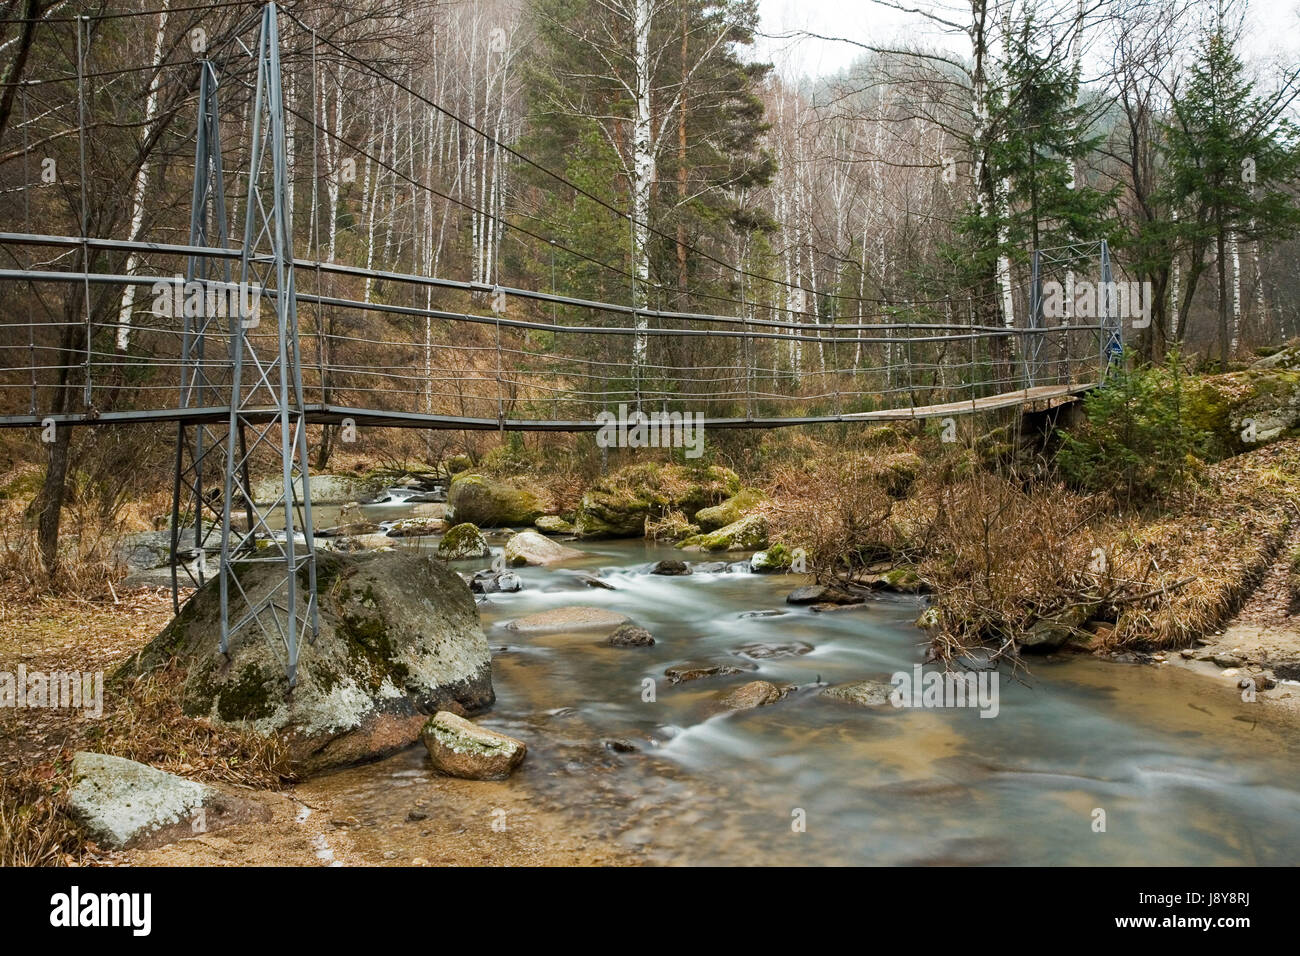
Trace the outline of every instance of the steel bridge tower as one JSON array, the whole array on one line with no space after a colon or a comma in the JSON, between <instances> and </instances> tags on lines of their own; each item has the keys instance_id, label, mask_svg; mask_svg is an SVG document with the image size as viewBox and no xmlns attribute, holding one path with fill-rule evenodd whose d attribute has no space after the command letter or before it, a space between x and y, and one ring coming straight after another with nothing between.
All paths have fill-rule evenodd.
<instances>
[{"instance_id":1,"label":"steel bridge tower","mask_svg":"<svg viewBox=\"0 0 1300 956\"><path fill-rule=\"evenodd\" d=\"M252 308L183 310L181 408L222 408L225 423L178 425L172 520L173 600L179 610L179 564L197 587L208 578L204 550L218 537L222 653L243 631L255 632L283 648L289 687L295 686L302 639L314 641L319 629L305 415L294 272L294 256L276 3L265 5L254 55L257 62L243 240L238 252L238 284L232 283L232 257L228 251L216 71L211 62L201 62L190 246L220 249L225 256L194 251L188 258L186 294L196 287ZM259 503L249 478L253 456L279 460L280 486ZM239 572L254 566L270 568L270 585L246 589ZM220 376L213 376L213 352L227 357Z\"/></svg>"}]
</instances>

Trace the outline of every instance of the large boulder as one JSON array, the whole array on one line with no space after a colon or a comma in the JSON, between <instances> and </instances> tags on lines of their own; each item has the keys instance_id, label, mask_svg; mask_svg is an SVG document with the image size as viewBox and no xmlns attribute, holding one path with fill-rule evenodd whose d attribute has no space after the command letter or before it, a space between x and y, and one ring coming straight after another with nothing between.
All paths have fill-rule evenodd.
<instances>
[{"instance_id":1,"label":"large boulder","mask_svg":"<svg viewBox=\"0 0 1300 956\"><path fill-rule=\"evenodd\" d=\"M527 565L544 566L583 557L583 552L565 546L553 541L536 531L528 530L514 535L508 539L504 547L504 555L507 566L514 567Z\"/></svg>"},{"instance_id":2,"label":"large boulder","mask_svg":"<svg viewBox=\"0 0 1300 956\"><path fill-rule=\"evenodd\" d=\"M185 672L180 704L186 714L283 738L294 767L305 772L382 756L415 743L426 717L440 710L479 711L494 702L490 654L471 592L462 579L434 557L404 552L347 555L318 553L319 635L315 642L301 641L296 688L290 693L275 624L263 610L269 635L256 622L231 636L228 657L220 653L220 604L216 580L201 589L164 631L117 672L120 679L175 661ZM239 588L254 606L270 598L283 580L280 565L243 562L234 566Z\"/></svg>"},{"instance_id":3,"label":"large boulder","mask_svg":"<svg viewBox=\"0 0 1300 956\"><path fill-rule=\"evenodd\" d=\"M756 551L767 547L768 541L768 523L761 514L753 514L740 519L715 531L690 537L678 544L679 548L712 552L727 551Z\"/></svg>"},{"instance_id":4,"label":"large boulder","mask_svg":"<svg viewBox=\"0 0 1300 956\"><path fill-rule=\"evenodd\" d=\"M491 554L490 548L478 527L471 523L465 522L448 529L439 542L437 550L439 556L445 560L473 559L486 557Z\"/></svg>"},{"instance_id":5,"label":"large boulder","mask_svg":"<svg viewBox=\"0 0 1300 956\"><path fill-rule=\"evenodd\" d=\"M639 537L645 534L647 518L661 516L676 511L689 514L724 500L740 491L739 478L730 470L719 466L693 467L671 464L645 463L628 467L600 481L582 497L574 522L575 531L580 538Z\"/></svg>"},{"instance_id":6,"label":"large boulder","mask_svg":"<svg viewBox=\"0 0 1300 956\"><path fill-rule=\"evenodd\" d=\"M694 520L704 532L716 530L733 523L744 517L766 497L760 490L752 488L744 488L718 505L701 509L695 513Z\"/></svg>"},{"instance_id":7,"label":"large boulder","mask_svg":"<svg viewBox=\"0 0 1300 956\"><path fill-rule=\"evenodd\" d=\"M476 725L453 713L439 712L425 723L421 735L435 768L448 775L462 778L479 780L504 778L525 759L527 747L522 741Z\"/></svg>"},{"instance_id":8,"label":"large boulder","mask_svg":"<svg viewBox=\"0 0 1300 956\"><path fill-rule=\"evenodd\" d=\"M1207 433L1210 455L1221 456L1238 454L1277 440L1300 436L1300 368L1289 367L1289 362L1275 359L1270 365L1259 364L1242 371L1188 380L1185 403L1186 415L1191 424ZM1285 350L1277 355L1287 358L1291 350Z\"/></svg>"},{"instance_id":9,"label":"large boulder","mask_svg":"<svg viewBox=\"0 0 1300 956\"><path fill-rule=\"evenodd\" d=\"M111 849L153 847L240 823L271 820L270 809L248 799L202 783L191 781L124 758L89 752L77 752L72 759L72 784L68 797L68 810L98 845Z\"/></svg>"},{"instance_id":10,"label":"large boulder","mask_svg":"<svg viewBox=\"0 0 1300 956\"><path fill-rule=\"evenodd\" d=\"M472 523L482 528L532 525L544 511L541 499L533 492L478 474L460 474L453 479L448 494L448 514L451 521Z\"/></svg>"}]
</instances>

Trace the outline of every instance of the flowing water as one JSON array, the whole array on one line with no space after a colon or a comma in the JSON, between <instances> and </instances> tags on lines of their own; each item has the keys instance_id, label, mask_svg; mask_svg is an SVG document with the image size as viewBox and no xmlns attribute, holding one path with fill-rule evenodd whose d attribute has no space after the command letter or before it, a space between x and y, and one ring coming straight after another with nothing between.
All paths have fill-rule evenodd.
<instances>
[{"instance_id":1,"label":"flowing water","mask_svg":"<svg viewBox=\"0 0 1300 956\"><path fill-rule=\"evenodd\" d=\"M917 599L882 595L859 609L820 613L783 603L800 578L733 571L672 577L645 574L654 560L683 557L671 548L638 541L582 542L587 558L558 569L522 568L523 592L490 595L480 611L492 652L497 705L478 722L528 742L528 758L505 785L514 799L562 816L596 840L615 843L649 862L697 864L1291 864L1300 856L1300 741L1287 725L1258 719L1261 703L1244 703L1231 680L1216 682L1173 666L1128 665L1075 656L1036 662L1026 684L1001 675L998 716L986 718L973 708L866 708L820 696L823 686L911 671L923 656ZM385 761L341 772L331 789L331 801L364 820L401 819L430 770L422 744ZM523 636L503 626L523 614L569 605L595 606L623 613L654 633L653 648L602 647L600 632ZM716 702L730 689L756 678L795 688L784 701L750 711L722 712ZM728 662L746 670L673 685L664 669L689 661ZM397 856L423 853L416 829L393 826L374 838ZM743 650L751 645L810 645L808 652L770 657ZM401 516L408 509L392 504L367 509L376 521ZM576 572L596 573L615 590L589 588ZM485 567L485 562L460 562L458 571Z\"/></svg>"}]
</instances>

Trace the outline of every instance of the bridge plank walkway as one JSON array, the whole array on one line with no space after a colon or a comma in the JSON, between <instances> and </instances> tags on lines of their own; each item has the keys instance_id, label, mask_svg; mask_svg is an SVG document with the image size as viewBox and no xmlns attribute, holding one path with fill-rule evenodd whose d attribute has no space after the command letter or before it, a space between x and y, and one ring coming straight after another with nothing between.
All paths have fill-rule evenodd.
<instances>
[{"instance_id":1,"label":"bridge plank walkway","mask_svg":"<svg viewBox=\"0 0 1300 956\"><path fill-rule=\"evenodd\" d=\"M796 417L706 418L704 428L773 428L843 422L883 422L917 420L1001 409L1034 402L1070 399L1097 387L1092 384L1031 387L979 398L945 403L824 416ZM308 404L303 411L308 424L338 424L348 418L358 425L446 430L489 430L575 432L597 431L603 424L593 420L550 420L479 418L435 415L403 411L316 404ZM170 409L126 410L91 415L81 412L52 415L22 415L0 416L0 427L40 427L50 418L58 425L101 425L158 422L183 422L189 424L218 424L228 421L230 412L227 405ZM242 409L241 417L249 421L271 421L279 415L274 407Z\"/></svg>"}]
</instances>

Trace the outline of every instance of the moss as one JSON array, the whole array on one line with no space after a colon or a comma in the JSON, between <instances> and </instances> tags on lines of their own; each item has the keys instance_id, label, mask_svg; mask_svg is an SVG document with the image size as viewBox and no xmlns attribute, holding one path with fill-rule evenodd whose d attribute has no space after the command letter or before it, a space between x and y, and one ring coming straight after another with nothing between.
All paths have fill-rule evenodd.
<instances>
[{"instance_id":1,"label":"moss","mask_svg":"<svg viewBox=\"0 0 1300 956\"><path fill-rule=\"evenodd\" d=\"M345 641L347 655L357 666L353 671L360 672L363 668L371 677L371 690L377 690L388 677L399 687L404 685L409 675L409 667L395 659L395 653L381 606L381 602L371 583L367 582L363 588L351 592L339 602L339 622L335 633ZM358 604L369 610L379 610L380 614L351 611L345 606L350 598L356 598Z\"/></svg>"},{"instance_id":2,"label":"moss","mask_svg":"<svg viewBox=\"0 0 1300 956\"><path fill-rule=\"evenodd\" d=\"M269 716L274 713L275 707L270 699L271 689L278 681L270 680L258 665L250 663L243 668L237 679L224 682L216 691L217 714L223 721L255 720Z\"/></svg>"},{"instance_id":3,"label":"moss","mask_svg":"<svg viewBox=\"0 0 1300 956\"><path fill-rule=\"evenodd\" d=\"M755 572L766 573L788 571L793 565L793 551L782 543L778 542L766 549L755 554L751 562L751 567Z\"/></svg>"},{"instance_id":4,"label":"moss","mask_svg":"<svg viewBox=\"0 0 1300 956\"><path fill-rule=\"evenodd\" d=\"M709 552L724 551L754 551L766 547L768 530L766 519L759 515L750 515L711 533L696 535L687 538L678 545L679 548L695 548Z\"/></svg>"},{"instance_id":5,"label":"moss","mask_svg":"<svg viewBox=\"0 0 1300 956\"><path fill-rule=\"evenodd\" d=\"M764 500L765 496L760 490L753 488L743 488L719 505L700 509L695 515L695 521L705 530L715 530L738 520Z\"/></svg>"},{"instance_id":6,"label":"moss","mask_svg":"<svg viewBox=\"0 0 1300 956\"><path fill-rule=\"evenodd\" d=\"M487 547L480 529L472 523L465 522L454 526L445 533L439 543L437 549L439 556L449 560L468 557L482 557Z\"/></svg>"}]
</instances>

